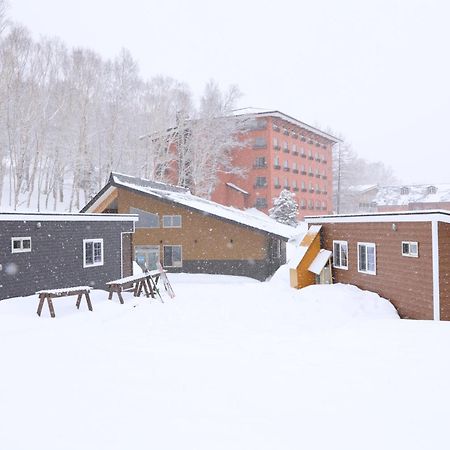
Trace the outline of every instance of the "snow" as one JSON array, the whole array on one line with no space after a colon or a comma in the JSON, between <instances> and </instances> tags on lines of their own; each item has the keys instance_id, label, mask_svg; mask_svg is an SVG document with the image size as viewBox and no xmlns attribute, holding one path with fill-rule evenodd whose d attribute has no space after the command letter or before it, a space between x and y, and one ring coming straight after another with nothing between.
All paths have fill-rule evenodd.
<instances>
[{"instance_id":1,"label":"snow","mask_svg":"<svg viewBox=\"0 0 450 450\"><path fill-rule=\"evenodd\" d=\"M225 184L231 188L235 189L235 190L247 195L249 194L248 192L234 184L235 183L228 182Z\"/></svg>"},{"instance_id":2,"label":"snow","mask_svg":"<svg viewBox=\"0 0 450 450\"><path fill-rule=\"evenodd\" d=\"M296 269L300 263L303 259L307 252L310 247L310 245L315 237L321 230L321 225L311 225L307 231L304 235L302 240L297 248L293 251L288 259L289 268Z\"/></svg>"},{"instance_id":3,"label":"snow","mask_svg":"<svg viewBox=\"0 0 450 450\"><path fill-rule=\"evenodd\" d=\"M411 185L389 186L385 186L379 187L379 190L373 201L377 203L378 206L391 205L408 205L411 203L429 203L450 202L450 184L437 184L435 185ZM402 194L402 188L407 187L409 190L408 194ZM429 188L434 186L436 189L436 193L430 193Z\"/></svg>"},{"instance_id":4,"label":"snow","mask_svg":"<svg viewBox=\"0 0 450 450\"><path fill-rule=\"evenodd\" d=\"M171 201L178 204L186 206L204 213L209 214L263 231L268 232L287 239L295 237L299 232L293 227L279 223L260 211L254 208L243 211L232 207L227 207L191 194L188 190L183 192L163 189L157 189L149 185L144 184L147 180L136 178L134 183L129 181L132 177L125 178L113 172L112 177L115 185L127 187L139 192L149 194L155 197Z\"/></svg>"},{"instance_id":5,"label":"snow","mask_svg":"<svg viewBox=\"0 0 450 450\"><path fill-rule=\"evenodd\" d=\"M81 291L85 291L90 292L93 288L89 286L76 286L78 287L73 287L57 289L43 290L36 292L36 294L44 294L42 293L48 294L52 294L56 295L73 292Z\"/></svg>"},{"instance_id":6,"label":"snow","mask_svg":"<svg viewBox=\"0 0 450 450\"><path fill-rule=\"evenodd\" d=\"M332 252L328 250L322 249L321 249L309 267L308 270L316 274L316 275L320 275L321 272L329 260Z\"/></svg>"},{"instance_id":7,"label":"snow","mask_svg":"<svg viewBox=\"0 0 450 450\"><path fill-rule=\"evenodd\" d=\"M36 315L37 301L36 296L0 302L0 353L2 357L0 376L0 440L2 448L10 450L53 450L194 449L243 450L338 449L347 450L448 448L447 423L450 411L450 360L446 357L450 323L399 320L390 303L355 287L340 285L312 286L297 292L282 281L288 272L285 265L270 282L261 283L251 279L226 276L169 274L177 298L161 302L124 293L125 304L107 300L107 292L91 291L94 312L89 312L84 302L78 311L70 298L55 300L56 319L50 318L46 307L41 318Z\"/></svg>"}]
</instances>

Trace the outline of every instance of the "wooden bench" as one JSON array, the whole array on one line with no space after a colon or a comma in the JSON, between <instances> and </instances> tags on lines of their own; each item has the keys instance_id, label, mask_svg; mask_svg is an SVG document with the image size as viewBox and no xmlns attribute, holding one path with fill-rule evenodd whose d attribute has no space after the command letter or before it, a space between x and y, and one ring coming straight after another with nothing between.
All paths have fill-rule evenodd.
<instances>
[{"instance_id":1,"label":"wooden bench","mask_svg":"<svg viewBox=\"0 0 450 450\"><path fill-rule=\"evenodd\" d=\"M153 270L151 271L147 271L140 274L130 276L105 283L109 286L109 295L108 299L112 301L113 293L116 292L122 305L124 302L122 295L123 290L125 285L134 284L133 292L135 297L139 297L143 291L147 297L155 298L157 293L162 303L165 303L159 293L157 286L161 273L159 270Z\"/></svg>"},{"instance_id":2,"label":"wooden bench","mask_svg":"<svg viewBox=\"0 0 450 450\"><path fill-rule=\"evenodd\" d=\"M39 303L37 311L37 315L41 316L42 309L44 304L45 300L47 300L48 305L51 316L53 319L55 316L54 307L51 299L78 295L76 305L77 309L79 309L82 297L85 296L88 307L91 312L93 310L90 298L89 293L92 288L88 286L78 286L76 287L67 288L48 290L42 290L35 293L39 296Z\"/></svg>"}]
</instances>

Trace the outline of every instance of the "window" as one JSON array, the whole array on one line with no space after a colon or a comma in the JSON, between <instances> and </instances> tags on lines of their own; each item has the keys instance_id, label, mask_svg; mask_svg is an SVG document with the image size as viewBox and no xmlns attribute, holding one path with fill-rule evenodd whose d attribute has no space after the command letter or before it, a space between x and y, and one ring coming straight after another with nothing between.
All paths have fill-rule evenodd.
<instances>
[{"instance_id":1,"label":"window","mask_svg":"<svg viewBox=\"0 0 450 450\"><path fill-rule=\"evenodd\" d=\"M280 184L279 177L274 177L274 186L275 188L279 188L280 186Z\"/></svg>"},{"instance_id":2,"label":"window","mask_svg":"<svg viewBox=\"0 0 450 450\"><path fill-rule=\"evenodd\" d=\"M347 241L333 241L333 267L337 268L342 269L348 270L348 245Z\"/></svg>"},{"instance_id":3,"label":"window","mask_svg":"<svg viewBox=\"0 0 450 450\"><path fill-rule=\"evenodd\" d=\"M132 207L130 207L130 213L139 215L139 219L136 224L136 228L160 228L159 218L158 214L155 214Z\"/></svg>"},{"instance_id":4,"label":"window","mask_svg":"<svg viewBox=\"0 0 450 450\"><path fill-rule=\"evenodd\" d=\"M266 141L265 137L256 137L254 141L254 148L265 148L266 146Z\"/></svg>"},{"instance_id":5,"label":"window","mask_svg":"<svg viewBox=\"0 0 450 450\"><path fill-rule=\"evenodd\" d=\"M285 160L284 162L284 166L283 166L285 170L288 169L289 169L289 164L288 160Z\"/></svg>"},{"instance_id":6,"label":"window","mask_svg":"<svg viewBox=\"0 0 450 450\"><path fill-rule=\"evenodd\" d=\"M403 195L408 195L409 193L409 188L407 187L402 187L400 190L400 194Z\"/></svg>"},{"instance_id":7,"label":"window","mask_svg":"<svg viewBox=\"0 0 450 450\"><path fill-rule=\"evenodd\" d=\"M266 177L258 177L256 178L255 187L263 187L267 186L267 181Z\"/></svg>"},{"instance_id":8,"label":"window","mask_svg":"<svg viewBox=\"0 0 450 450\"><path fill-rule=\"evenodd\" d=\"M289 182L288 178L285 178L284 181L284 188L289 188Z\"/></svg>"},{"instance_id":9,"label":"window","mask_svg":"<svg viewBox=\"0 0 450 450\"><path fill-rule=\"evenodd\" d=\"M88 267L99 266L103 265L103 239L84 239L83 242L83 267Z\"/></svg>"},{"instance_id":10,"label":"window","mask_svg":"<svg viewBox=\"0 0 450 450\"><path fill-rule=\"evenodd\" d=\"M164 256L164 267L182 267L182 245L165 245L163 250Z\"/></svg>"},{"instance_id":11,"label":"window","mask_svg":"<svg viewBox=\"0 0 450 450\"><path fill-rule=\"evenodd\" d=\"M275 149L279 149L280 148L279 145L278 139L275 137L273 140L273 145Z\"/></svg>"},{"instance_id":12,"label":"window","mask_svg":"<svg viewBox=\"0 0 450 450\"><path fill-rule=\"evenodd\" d=\"M163 227L166 228L181 228L182 224L182 222L181 215L164 215L163 218Z\"/></svg>"},{"instance_id":13,"label":"window","mask_svg":"<svg viewBox=\"0 0 450 450\"><path fill-rule=\"evenodd\" d=\"M427 189L427 193L430 194L436 194L437 190L438 189L434 186L428 186Z\"/></svg>"},{"instance_id":14,"label":"window","mask_svg":"<svg viewBox=\"0 0 450 450\"><path fill-rule=\"evenodd\" d=\"M14 253L18 253L31 252L31 237L14 237L12 238L11 239L11 252Z\"/></svg>"},{"instance_id":15,"label":"window","mask_svg":"<svg viewBox=\"0 0 450 450\"><path fill-rule=\"evenodd\" d=\"M255 161L255 167L258 168L262 168L266 167L266 161L265 157L257 157Z\"/></svg>"},{"instance_id":16,"label":"window","mask_svg":"<svg viewBox=\"0 0 450 450\"><path fill-rule=\"evenodd\" d=\"M404 241L402 243L402 254L403 256L414 257L418 257L418 242Z\"/></svg>"},{"instance_id":17,"label":"window","mask_svg":"<svg viewBox=\"0 0 450 450\"><path fill-rule=\"evenodd\" d=\"M265 197L257 197L255 201L255 207L258 209L263 209L267 207L267 201Z\"/></svg>"},{"instance_id":18,"label":"window","mask_svg":"<svg viewBox=\"0 0 450 450\"><path fill-rule=\"evenodd\" d=\"M376 247L374 243L358 243L358 272L374 275L376 275Z\"/></svg>"}]
</instances>

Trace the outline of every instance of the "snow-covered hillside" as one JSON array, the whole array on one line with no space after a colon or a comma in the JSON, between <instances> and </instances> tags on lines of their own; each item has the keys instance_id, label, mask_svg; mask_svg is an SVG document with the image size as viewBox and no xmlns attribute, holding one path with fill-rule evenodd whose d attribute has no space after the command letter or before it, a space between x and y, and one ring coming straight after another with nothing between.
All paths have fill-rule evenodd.
<instances>
[{"instance_id":1,"label":"snow-covered hillside","mask_svg":"<svg viewBox=\"0 0 450 450\"><path fill-rule=\"evenodd\" d=\"M109 300L103 291L94 291L94 312L89 312L83 303L80 312L74 307L75 299L66 298L55 301L56 319L36 316L37 299L33 297L0 302L0 448L11 450L99 450L150 449L259 449L400 449L447 448L446 429L450 408L450 360L446 357L450 324L399 320L392 306L377 296L350 286L315 286L299 291L292 290L282 281L286 273L280 270L271 282L262 283L246 278L204 275L171 275L177 297L162 304L158 300L136 299L127 293L125 306Z\"/></svg>"}]
</instances>

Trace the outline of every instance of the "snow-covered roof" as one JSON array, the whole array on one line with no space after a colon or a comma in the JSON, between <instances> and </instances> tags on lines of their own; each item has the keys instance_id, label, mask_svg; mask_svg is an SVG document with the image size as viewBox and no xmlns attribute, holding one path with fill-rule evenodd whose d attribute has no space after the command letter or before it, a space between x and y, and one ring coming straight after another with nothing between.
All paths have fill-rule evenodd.
<instances>
[{"instance_id":1,"label":"snow-covered roof","mask_svg":"<svg viewBox=\"0 0 450 450\"><path fill-rule=\"evenodd\" d=\"M294 257L289 261L289 268L296 269L303 259L307 252L310 246L314 239L321 230L321 225L311 225L301 241L300 246Z\"/></svg>"},{"instance_id":2,"label":"snow-covered roof","mask_svg":"<svg viewBox=\"0 0 450 450\"><path fill-rule=\"evenodd\" d=\"M229 182L227 182L226 185L227 186L245 195L249 195L249 193L243 189L239 187L233 183Z\"/></svg>"},{"instance_id":3,"label":"snow-covered roof","mask_svg":"<svg viewBox=\"0 0 450 450\"><path fill-rule=\"evenodd\" d=\"M115 173L111 173L110 182L113 186L121 186L150 195L153 197L172 202L186 207L192 209L224 219L268 233L273 234L288 240L298 235L299 231L293 227L279 223L262 212L254 208L243 211L232 207L227 207L191 194L188 189L161 183L156 183L152 181L126 175Z\"/></svg>"},{"instance_id":4,"label":"snow-covered roof","mask_svg":"<svg viewBox=\"0 0 450 450\"><path fill-rule=\"evenodd\" d=\"M314 216L306 216L304 219L306 223L314 223L318 224L325 223L344 223L391 222L419 222L438 221L450 223L450 210L414 210L412 211L380 212L369 213L349 214Z\"/></svg>"},{"instance_id":5,"label":"snow-covered roof","mask_svg":"<svg viewBox=\"0 0 450 450\"><path fill-rule=\"evenodd\" d=\"M433 185L429 184L424 184L420 185L407 185L385 186L380 186L378 192L374 198L373 201L379 206L409 205L411 203L433 203L450 202L450 184L437 184Z\"/></svg>"},{"instance_id":6,"label":"snow-covered roof","mask_svg":"<svg viewBox=\"0 0 450 450\"><path fill-rule=\"evenodd\" d=\"M135 222L138 220L138 216L134 214L111 214L89 213L62 213L58 212L52 213L28 212L27 213L15 212L5 212L0 214L0 221L65 221L122 221L131 221Z\"/></svg>"},{"instance_id":7,"label":"snow-covered roof","mask_svg":"<svg viewBox=\"0 0 450 450\"><path fill-rule=\"evenodd\" d=\"M350 191L361 194L377 188L379 186L376 184L367 184L365 185L357 185L351 186L347 189Z\"/></svg>"},{"instance_id":8,"label":"snow-covered roof","mask_svg":"<svg viewBox=\"0 0 450 450\"><path fill-rule=\"evenodd\" d=\"M256 108L243 108L235 111L235 115L241 117L256 117L254 118L263 117L275 117L285 121L293 125L304 129L308 131L324 138L334 143L341 142L341 139L331 135L317 128L307 124L293 117L279 111L275 110L268 110Z\"/></svg>"},{"instance_id":9,"label":"snow-covered roof","mask_svg":"<svg viewBox=\"0 0 450 450\"><path fill-rule=\"evenodd\" d=\"M320 275L320 274L330 258L332 252L329 250L321 249L309 267L308 270L316 274L316 275Z\"/></svg>"}]
</instances>

